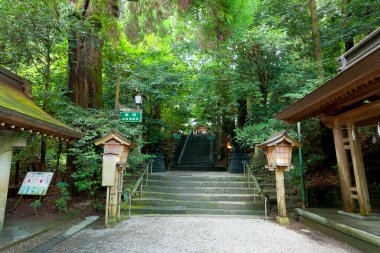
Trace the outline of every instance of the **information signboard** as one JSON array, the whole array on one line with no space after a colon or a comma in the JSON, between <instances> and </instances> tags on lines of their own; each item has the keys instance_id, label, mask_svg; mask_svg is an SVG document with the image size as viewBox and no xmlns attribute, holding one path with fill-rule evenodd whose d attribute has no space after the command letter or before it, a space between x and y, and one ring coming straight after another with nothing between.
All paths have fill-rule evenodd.
<instances>
[{"instance_id":1,"label":"information signboard","mask_svg":"<svg viewBox=\"0 0 380 253\"><path fill-rule=\"evenodd\" d=\"M181 140L182 137L181 134L178 134L174 133L173 135L173 139L177 140Z\"/></svg>"},{"instance_id":2,"label":"information signboard","mask_svg":"<svg viewBox=\"0 0 380 253\"><path fill-rule=\"evenodd\" d=\"M54 173L52 172L28 172L24 180L18 193L18 194L23 195L46 195L49 186L52 179Z\"/></svg>"},{"instance_id":3,"label":"information signboard","mask_svg":"<svg viewBox=\"0 0 380 253\"><path fill-rule=\"evenodd\" d=\"M135 123L142 122L142 110L140 109L133 109L127 108L123 108L121 109L120 110L120 120L122 120L124 122Z\"/></svg>"}]
</instances>

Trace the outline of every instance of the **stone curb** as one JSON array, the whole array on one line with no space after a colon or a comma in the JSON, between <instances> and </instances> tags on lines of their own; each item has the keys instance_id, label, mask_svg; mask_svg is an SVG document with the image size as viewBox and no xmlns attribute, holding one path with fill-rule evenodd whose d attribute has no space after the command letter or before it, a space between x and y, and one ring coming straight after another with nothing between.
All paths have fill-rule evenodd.
<instances>
[{"instance_id":1,"label":"stone curb","mask_svg":"<svg viewBox=\"0 0 380 253\"><path fill-rule=\"evenodd\" d=\"M58 221L53 225L49 226L46 228L39 231L19 240L6 245L0 248L0 252L8 249L26 241L27 241L48 231L56 228L67 222L69 220L73 219L72 215L73 216L74 216L80 213L80 211L76 210L67 214L68 217L63 219L63 220Z\"/></svg>"},{"instance_id":2,"label":"stone curb","mask_svg":"<svg viewBox=\"0 0 380 253\"><path fill-rule=\"evenodd\" d=\"M42 243L27 251L29 253L38 253L47 252L49 251L57 245L65 241L72 236L89 226L99 219L99 216L87 216L86 218L77 224L67 229L65 233L61 234L55 236L49 240Z\"/></svg>"},{"instance_id":3,"label":"stone curb","mask_svg":"<svg viewBox=\"0 0 380 253\"><path fill-rule=\"evenodd\" d=\"M354 228L348 226L334 221L330 219L325 218L313 213L307 212L301 209L297 208L296 207L296 212L301 216L311 220L318 223L334 229L351 236L369 243L380 247L380 237L370 233Z\"/></svg>"}]
</instances>

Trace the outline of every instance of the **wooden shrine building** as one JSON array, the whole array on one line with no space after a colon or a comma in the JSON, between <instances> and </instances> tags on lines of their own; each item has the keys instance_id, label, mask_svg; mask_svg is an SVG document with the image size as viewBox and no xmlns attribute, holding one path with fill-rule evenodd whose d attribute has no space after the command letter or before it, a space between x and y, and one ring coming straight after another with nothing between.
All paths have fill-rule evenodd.
<instances>
[{"instance_id":1,"label":"wooden shrine building","mask_svg":"<svg viewBox=\"0 0 380 253\"><path fill-rule=\"evenodd\" d=\"M377 29L349 51L342 55L339 60L341 64L340 71L337 76L333 78L303 98L299 100L282 111L275 116L277 120L284 120L286 123L291 124L305 120L312 117L320 119L326 126L333 129L334 139L344 212L353 212L354 205L354 201L358 201L361 215L366 216L371 212L371 208L365 171L361 147L357 128L363 127L375 127L379 125L380 119L380 29ZM351 157L354 175L353 183L351 180L351 172L350 168L349 157Z\"/></svg>"},{"instance_id":2,"label":"wooden shrine building","mask_svg":"<svg viewBox=\"0 0 380 253\"><path fill-rule=\"evenodd\" d=\"M24 131L49 137L63 140L69 142L81 138L83 134L61 122L51 116L36 105L32 100L29 90L29 82L17 75L1 67L0 68L0 230L2 229L4 219L10 174L13 148L26 146L26 138L14 136L16 132Z\"/></svg>"}]
</instances>

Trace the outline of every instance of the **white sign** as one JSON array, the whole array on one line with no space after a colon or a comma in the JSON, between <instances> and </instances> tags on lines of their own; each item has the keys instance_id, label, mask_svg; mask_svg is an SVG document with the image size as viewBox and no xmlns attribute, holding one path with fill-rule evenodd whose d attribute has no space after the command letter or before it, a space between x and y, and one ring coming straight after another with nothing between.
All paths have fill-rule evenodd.
<instances>
[{"instance_id":1,"label":"white sign","mask_svg":"<svg viewBox=\"0 0 380 253\"><path fill-rule=\"evenodd\" d=\"M52 172L28 172L24 180L18 193L18 194L23 195L46 195L46 194L54 173Z\"/></svg>"}]
</instances>

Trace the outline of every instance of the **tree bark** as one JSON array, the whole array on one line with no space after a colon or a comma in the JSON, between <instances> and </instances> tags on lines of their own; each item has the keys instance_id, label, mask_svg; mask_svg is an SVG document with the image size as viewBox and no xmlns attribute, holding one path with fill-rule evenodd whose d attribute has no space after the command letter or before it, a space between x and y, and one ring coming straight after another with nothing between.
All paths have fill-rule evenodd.
<instances>
[{"instance_id":1,"label":"tree bark","mask_svg":"<svg viewBox=\"0 0 380 253\"><path fill-rule=\"evenodd\" d=\"M50 53L51 55L51 49L50 45L47 45L47 49L45 59L46 63L45 70L45 84L44 91L45 93L43 97L43 104L42 106L44 111L47 111L47 96L50 89L51 71L51 67L52 59ZM40 158L40 162L39 166L41 171L46 171L46 148L47 150L46 136L42 135L41 141Z\"/></svg>"},{"instance_id":2,"label":"tree bark","mask_svg":"<svg viewBox=\"0 0 380 253\"><path fill-rule=\"evenodd\" d=\"M86 108L94 108L98 109L103 107L103 93L102 70L102 58L101 49L102 41L94 34L86 35L84 36L78 33L72 33L71 37L69 40L69 78L68 87L71 94L70 98L74 104Z\"/></svg>"},{"instance_id":3,"label":"tree bark","mask_svg":"<svg viewBox=\"0 0 380 253\"><path fill-rule=\"evenodd\" d=\"M322 61L321 46L319 29L318 20L317 9L316 4L316 0L309 0L309 5L311 17L312 35L313 39L314 57L317 64L318 65L319 77L322 78L324 77L324 73L323 68Z\"/></svg>"},{"instance_id":4,"label":"tree bark","mask_svg":"<svg viewBox=\"0 0 380 253\"><path fill-rule=\"evenodd\" d=\"M238 100L239 107L238 108L238 127L240 128L244 127L245 123L246 123L247 115L247 100L245 99L242 99Z\"/></svg>"},{"instance_id":5,"label":"tree bark","mask_svg":"<svg viewBox=\"0 0 380 253\"><path fill-rule=\"evenodd\" d=\"M344 16L343 23L343 32L346 34L348 30L349 26L348 20L351 15L351 14L349 11L349 7L351 0L342 0L342 4L343 8L342 7L342 12ZM352 37L345 37L344 40L345 47L345 51L347 51L351 49L354 45L354 41Z\"/></svg>"},{"instance_id":6,"label":"tree bark","mask_svg":"<svg viewBox=\"0 0 380 253\"><path fill-rule=\"evenodd\" d=\"M72 1L75 5L76 13L73 15L78 18L78 22L90 21L91 27L87 29L86 33L76 31L76 27L72 29L68 42L69 46L68 51L69 56L68 63L69 70L68 89L70 93L70 97L73 103L84 108L94 108L98 109L103 107L103 93L102 70L102 55L101 51L102 45L102 41L99 37L99 31L101 27L100 21L95 18L96 9L91 6L91 0L87 0L83 1Z\"/></svg>"}]
</instances>

